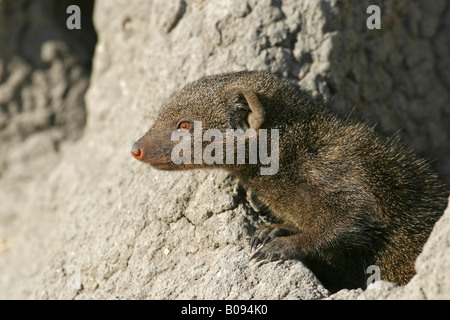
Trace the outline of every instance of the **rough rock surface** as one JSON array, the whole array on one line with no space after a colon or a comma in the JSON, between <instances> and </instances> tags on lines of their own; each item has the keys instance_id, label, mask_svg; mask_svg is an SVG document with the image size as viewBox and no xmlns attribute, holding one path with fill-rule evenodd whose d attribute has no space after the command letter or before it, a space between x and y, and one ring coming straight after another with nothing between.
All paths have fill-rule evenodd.
<instances>
[{"instance_id":1,"label":"rough rock surface","mask_svg":"<svg viewBox=\"0 0 450 320\"><path fill-rule=\"evenodd\" d=\"M262 205L233 178L221 171L161 173L135 161L129 154L132 143L148 129L165 99L188 82L208 74L246 69L258 69L278 72L334 102L339 111L356 113L378 123L388 132L398 132L421 153L435 160L437 169L449 171L450 161L449 56L450 7L446 1L410 1L380 2L382 13L381 30L367 30L366 25L368 1L351 2L329 1L171 1L103 0L95 2L94 21L99 36L87 98L87 121L83 136L75 143L61 143L58 153L52 152L24 161L20 150L24 145L37 152L54 146L54 140L40 130L32 129L25 140L17 140L10 163L0 181L0 298L116 299L316 299L328 297L329 293L299 261L248 263L249 249L248 241L255 228L271 217ZM418 275L406 286L401 288L382 282L367 290L343 290L329 298L449 298L450 280L445 272L449 267L450 222L448 209L446 215L439 221L417 263ZM40 69L32 64L24 67L8 59L2 66L9 67L19 80L0 69L0 93L0 103L5 124L0 132L17 136L19 132L8 129L12 112L2 106L16 100L19 106L27 103L14 97L28 91L13 84L23 82ZM39 53L56 52L65 44L41 45ZM22 36L5 34L1 29L0 38L2 44ZM40 95L49 95L57 84L38 89ZM83 112L65 118L76 122ZM65 126L53 125L49 130L64 130ZM8 4L4 0L0 5L0 14ZM20 17L24 8L12 8ZM25 172L31 177L24 181L19 178ZM32 112L29 119L41 121ZM52 104L42 102L43 110ZM60 134L64 142L69 134ZM66 91L75 86L68 83Z\"/></svg>"}]
</instances>

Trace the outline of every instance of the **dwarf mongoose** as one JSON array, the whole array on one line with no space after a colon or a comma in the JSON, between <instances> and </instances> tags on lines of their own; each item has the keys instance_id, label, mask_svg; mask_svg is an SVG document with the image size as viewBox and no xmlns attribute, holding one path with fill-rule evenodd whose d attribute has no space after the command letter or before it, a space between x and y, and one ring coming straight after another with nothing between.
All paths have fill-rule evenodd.
<instances>
[{"instance_id":1,"label":"dwarf mongoose","mask_svg":"<svg viewBox=\"0 0 450 320\"><path fill-rule=\"evenodd\" d=\"M183 170L209 167L226 169L238 178L244 186L252 189L282 223L265 226L256 231L251 241L251 250L257 250L250 258L256 260L274 260L299 259L309 267L329 290L334 291L344 288L364 287L368 276L365 272L368 266L375 265L379 267L381 279L404 285L415 274L414 263L435 223L442 214L447 204L448 189L426 162L410 151L395 137L386 137L373 127L360 121L334 113L326 105L286 80L266 72L244 71L205 77L186 86L163 106L154 124L145 135L134 144L131 152L135 158L162 170ZM210 152L216 162L193 161L199 155L197 138L189 145L189 161L174 162L172 151L180 142L171 135L178 133L194 136L195 126L203 134L209 129L214 129L225 137L229 129L255 130L257 136L265 129L278 129L277 151L270 143L268 148L278 152L277 170L272 174L262 174L261 168L268 165L249 161L251 135L247 136L245 163L225 162L226 152ZM209 147L204 138L200 143L200 148ZM226 142L214 141L223 146ZM234 143L232 152L237 151Z\"/></svg>"}]
</instances>

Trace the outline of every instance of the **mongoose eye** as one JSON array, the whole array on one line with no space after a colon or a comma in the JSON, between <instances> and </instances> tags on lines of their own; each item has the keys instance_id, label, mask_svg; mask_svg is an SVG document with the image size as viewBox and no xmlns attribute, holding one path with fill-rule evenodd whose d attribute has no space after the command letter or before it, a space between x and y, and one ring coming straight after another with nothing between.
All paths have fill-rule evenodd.
<instances>
[{"instance_id":1,"label":"mongoose eye","mask_svg":"<svg viewBox=\"0 0 450 320\"><path fill-rule=\"evenodd\" d=\"M178 127L179 131L183 132L187 132L190 128L191 126L190 122L186 121L184 121L180 123Z\"/></svg>"}]
</instances>

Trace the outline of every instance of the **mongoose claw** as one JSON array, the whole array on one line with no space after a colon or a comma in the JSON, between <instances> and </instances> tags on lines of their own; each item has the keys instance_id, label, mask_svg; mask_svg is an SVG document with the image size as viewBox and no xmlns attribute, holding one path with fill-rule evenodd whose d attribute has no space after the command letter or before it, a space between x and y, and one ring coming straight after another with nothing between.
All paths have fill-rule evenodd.
<instances>
[{"instance_id":1,"label":"mongoose claw","mask_svg":"<svg viewBox=\"0 0 450 320\"><path fill-rule=\"evenodd\" d=\"M291 235L295 232L289 229L277 224L272 224L270 225L266 225L258 229L255 233L250 242L250 252L258 249L258 247L263 247L267 243L273 240L278 237L281 237Z\"/></svg>"},{"instance_id":2,"label":"mongoose claw","mask_svg":"<svg viewBox=\"0 0 450 320\"><path fill-rule=\"evenodd\" d=\"M256 237L252 237L252 239L250 241L250 252L254 252L252 251L256 250L257 244L258 246L257 242L257 238Z\"/></svg>"},{"instance_id":3,"label":"mongoose claw","mask_svg":"<svg viewBox=\"0 0 450 320\"><path fill-rule=\"evenodd\" d=\"M265 243L269 241L268 237L271 232L276 228L271 225L267 225L269 226L264 226L258 229L253 236L250 242L250 250L251 252L258 249L259 246L263 246Z\"/></svg>"},{"instance_id":4,"label":"mongoose claw","mask_svg":"<svg viewBox=\"0 0 450 320\"><path fill-rule=\"evenodd\" d=\"M272 261L288 259L292 257L292 244L288 237L296 233L293 229L283 225L275 224L267 225L262 227L256 231L250 243L251 251L256 250L250 257L249 261L255 260L257 262L263 260Z\"/></svg>"},{"instance_id":5,"label":"mongoose claw","mask_svg":"<svg viewBox=\"0 0 450 320\"><path fill-rule=\"evenodd\" d=\"M274 241L265 246L261 246L258 251L257 251L251 255L249 261L255 260L255 262L258 262L264 260L270 261L284 260L285 258L283 254L282 253L282 248L278 246L282 243L278 243L278 241Z\"/></svg>"},{"instance_id":6,"label":"mongoose claw","mask_svg":"<svg viewBox=\"0 0 450 320\"><path fill-rule=\"evenodd\" d=\"M273 261L280 260L280 258L279 254L273 252L268 255L266 255L266 253L260 250L259 250L252 254L252 255L249 260L250 261L255 260L255 262L258 262L264 260Z\"/></svg>"},{"instance_id":7,"label":"mongoose claw","mask_svg":"<svg viewBox=\"0 0 450 320\"><path fill-rule=\"evenodd\" d=\"M259 252L257 251L258 252L254 252L250 257L249 261L253 261L251 260L255 259L255 261L260 261L258 260L259 256Z\"/></svg>"}]
</instances>

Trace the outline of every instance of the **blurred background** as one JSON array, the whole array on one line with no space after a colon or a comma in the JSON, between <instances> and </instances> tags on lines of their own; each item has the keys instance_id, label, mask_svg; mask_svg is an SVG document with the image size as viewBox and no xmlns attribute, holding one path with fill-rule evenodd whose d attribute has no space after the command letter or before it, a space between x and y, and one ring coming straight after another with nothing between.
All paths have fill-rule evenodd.
<instances>
[{"instance_id":1,"label":"blurred background","mask_svg":"<svg viewBox=\"0 0 450 320\"><path fill-rule=\"evenodd\" d=\"M64 141L73 141L81 137L86 121L86 112L84 96L88 87L92 66L92 60L97 39L92 20L94 1L23 0L7 1L0 1L0 179L9 172L21 180L26 179L36 170L44 170L50 167L44 157L52 158L52 154L58 151L60 144ZM81 30L69 30L65 24L69 16L66 11L69 4L78 5L81 11L82 26ZM41 166L34 166L36 162Z\"/></svg>"}]
</instances>

